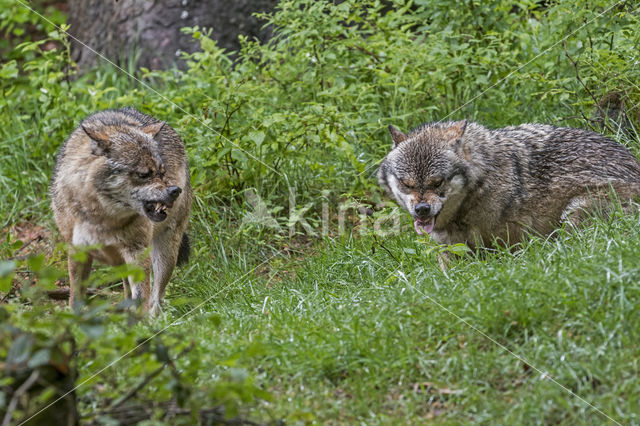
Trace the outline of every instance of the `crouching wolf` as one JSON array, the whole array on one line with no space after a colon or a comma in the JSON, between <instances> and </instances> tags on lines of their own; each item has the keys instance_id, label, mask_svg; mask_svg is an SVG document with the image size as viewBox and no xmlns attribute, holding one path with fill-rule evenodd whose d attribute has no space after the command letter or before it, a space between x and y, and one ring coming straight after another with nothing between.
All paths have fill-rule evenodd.
<instances>
[{"instance_id":1,"label":"crouching wolf","mask_svg":"<svg viewBox=\"0 0 640 426\"><path fill-rule=\"evenodd\" d=\"M98 112L85 119L72 133L60 149L51 185L52 207L55 221L64 239L74 246L96 246L88 251L86 261L77 261L70 252L68 261L71 307L84 295L82 282L88 278L93 259L111 265L127 263L140 265L145 271L144 281L136 282L130 277L128 281L132 297L141 301L145 311L154 314L158 312L170 277L177 263L187 261L189 246L186 230L192 202L189 171L183 143L177 133L165 123L131 108ZM153 288L149 284L152 270L154 279ZM125 281L125 295L130 294ZM150 260L146 250L151 247Z\"/></svg>"},{"instance_id":2,"label":"crouching wolf","mask_svg":"<svg viewBox=\"0 0 640 426\"><path fill-rule=\"evenodd\" d=\"M425 124L406 135L389 125L394 147L383 160L378 172L379 184L412 214L416 232L429 234L439 244L465 243L472 248L498 243L509 246L520 241L526 232L549 235L564 222L579 223L583 218L585 210L608 209L613 193L628 210L640 193L640 163L624 146L591 131L537 124L526 124L494 130L488 129L479 124L465 121Z\"/></svg>"}]
</instances>

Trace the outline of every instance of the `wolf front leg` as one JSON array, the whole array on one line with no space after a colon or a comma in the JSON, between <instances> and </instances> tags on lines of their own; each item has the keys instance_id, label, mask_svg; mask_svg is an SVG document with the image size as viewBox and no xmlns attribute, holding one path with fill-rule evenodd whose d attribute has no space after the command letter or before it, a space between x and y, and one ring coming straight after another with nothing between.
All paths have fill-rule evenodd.
<instances>
[{"instance_id":1,"label":"wolf front leg","mask_svg":"<svg viewBox=\"0 0 640 426\"><path fill-rule=\"evenodd\" d=\"M166 287L176 265L182 237L182 232L171 232L168 230L155 236L152 243L152 250L151 257L154 276L154 281L151 294L150 309L150 314L155 315L159 314L161 310L161 305L164 298Z\"/></svg>"},{"instance_id":2,"label":"wolf front leg","mask_svg":"<svg viewBox=\"0 0 640 426\"><path fill-rule=\"evenodd\" d=\"M124 299L126 300L131 298L130 284L128 278L126 278L122 280L122 284L124 293Z\"/></svg>"},{"instance_id":3,"label":"wolf front leg","mask_svg":"<svg viewBox=\"0 0 640 426\"><path fill-rule=\"evenodd\" d=\"M70 252L68 259L69 284L70 290L69 307L73 308L79 301L85 299L86 290L85 283L89 276L93 259L88 253L85 262L75 260L73 254Z\"/></svg>"},{"instance_id":4,"label":"wolf front leg","mask_svg":"<svg viewBox=\"0 0 640 426\"><path fill-rule=\"evenodd\" d=\"M150 261L148 257L141 259L141 253L137 252L125 253L123 257L126 263L140 266L144 271L144 278L140 281L135 281L132 276L128 276L128 282L130 287L132 299L140 302L145 312L149 311L150 291ZM127 292L125 289L125 296L128 296Z\"/></svg>"}]
</instances>

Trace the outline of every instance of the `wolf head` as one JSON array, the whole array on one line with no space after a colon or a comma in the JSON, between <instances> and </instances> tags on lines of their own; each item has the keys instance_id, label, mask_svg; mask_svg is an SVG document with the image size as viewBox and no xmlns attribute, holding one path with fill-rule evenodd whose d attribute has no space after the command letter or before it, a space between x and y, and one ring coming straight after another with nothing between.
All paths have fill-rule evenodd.
<instances>
[{"instance_id":1,"label":"wolf head","mask_svg":"<svg viewBox=\"0 0 640 426\"><path fill-rule=\"evenodd\" d=\"M378 171L378 179L380 184L388 194L394 197L400 205L408 210L414 220L414 228L418 234L430 233L446 224L454 215L469 187L471 178L470 153L464 137L467 129L467 120L456 122L426 124L406 135L394 127L388 126L394 143L392 149L383 160Z\"/></svg>"},{"instance_id":2,"label":"wolf head","mask_svg":"<svg viewBox=\"0 0 640 426\"><path fill-rule=\"evenodd\" d=\"M91 141L91 155L105 158L103 164L94 177L94 183L101 196L105 198L114 210L133 210L155 222L160 222L167 218L167 209L171 208L183 189L167 179L165 165L160 155L157 136L164 126L165 122L158 122L142 126L137 126L126 123L109 124L98 120L84 121L81 127Z\"/></svg>"}]
</instances>

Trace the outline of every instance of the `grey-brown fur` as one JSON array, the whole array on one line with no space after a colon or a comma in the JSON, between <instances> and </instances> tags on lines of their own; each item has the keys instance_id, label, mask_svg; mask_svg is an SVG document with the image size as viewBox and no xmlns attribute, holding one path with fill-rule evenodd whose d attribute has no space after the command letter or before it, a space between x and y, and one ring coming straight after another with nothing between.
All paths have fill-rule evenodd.
<instances>
[{"instance_id":1,"label":"grey-brown fur","mask_svg":"<svg viewBox=\"0 0 640 426\"><path fill-rule=\"evenodd\" d=\"M590 131L539 124L529 124L493 130L466 121L426 124L406 135L390 125L394 146L382 162L378 172L379 183L414 217L416 232L426 231L440 244L466 243L471 247L492 244L495 240L507 245L519 242L527 230L547 236L565 221L579 222L583 210L608 207L613 190L623 204L628 206L640 193L640 163L623 145Z\"/></svg>"},{"instance_id":2,"label":"grey-brown fur","mask_svg":"<svg viewBox=\"0 0 640 426\"><path fill-rule=\"evenodd\" d=\"M75 246L100 245L99 249L89 251L87 262L81 263L69 256L70 306L83 296L82 282L88 278L92 262L96 260L112 265L127 263L139 264L145 271L145 278L141 283L128 279L132 297L142 300L143 308L153 314L158 312L169 279L178 260L186 261L189 244L185 233L192 203L189 171L183 143L178 135L169 125L132 108L98 112L88 117L72 133L60 150L51 186L52 206L56 223L65 241ZM154 278L153 289L149 284L152 270ZM150 246L150 257L144 254ZM125 295L129 291L125 282Z\"/></svg>"}]
</instances>

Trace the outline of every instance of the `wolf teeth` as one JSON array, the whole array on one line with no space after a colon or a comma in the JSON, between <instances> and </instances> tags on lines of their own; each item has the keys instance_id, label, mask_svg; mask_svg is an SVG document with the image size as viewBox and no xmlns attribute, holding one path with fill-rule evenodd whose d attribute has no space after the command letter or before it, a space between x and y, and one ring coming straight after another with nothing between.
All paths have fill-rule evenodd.
<instances>
[{"instance_id":1,"label":"wolf teeth","mask_svg":"<svg viewBox=\"0 0 640 426\"><path fill-rule=\"evenodd\" d=\"M157 202L155 206L155 212L158 213L163 212L166 210L166 206L163 204L159 202Z\"/></svg>"}]
</instances>

